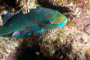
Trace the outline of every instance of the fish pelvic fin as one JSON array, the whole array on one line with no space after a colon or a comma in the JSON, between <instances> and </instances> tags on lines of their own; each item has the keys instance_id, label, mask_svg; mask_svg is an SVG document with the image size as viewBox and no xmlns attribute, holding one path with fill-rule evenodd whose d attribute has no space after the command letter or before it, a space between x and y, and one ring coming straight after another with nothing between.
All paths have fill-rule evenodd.
<instances>
[{"instance_id":1,"label":"fish pelvic fin","mask_svg":"<svg viewBox=\"0 0 90 60\"><path fill-rule=\"evenodd\" d=\"M12 34L13 39L14 38L16 37L27 36L31 34L33 32L29 30L25 30L23 31L17 31Z\"/></svg>"}]
</instances>

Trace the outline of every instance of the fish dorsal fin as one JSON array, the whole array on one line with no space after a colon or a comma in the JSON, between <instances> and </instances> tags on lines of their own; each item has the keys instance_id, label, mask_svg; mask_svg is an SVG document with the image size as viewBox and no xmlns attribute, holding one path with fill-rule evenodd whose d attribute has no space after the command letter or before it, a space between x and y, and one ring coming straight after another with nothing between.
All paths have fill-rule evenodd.
<instances>
[{"instance_id":1,"label":"fish dorsal fin","mask_svg":"<svg viewBox=\"0 0 90 60\"><path fill-rule=\"evenodd\" d=\"M3 25L5 25L10 18L16 14L14 13L7 12L2 18L3 22Z\"/></svg>"}]
</instances>

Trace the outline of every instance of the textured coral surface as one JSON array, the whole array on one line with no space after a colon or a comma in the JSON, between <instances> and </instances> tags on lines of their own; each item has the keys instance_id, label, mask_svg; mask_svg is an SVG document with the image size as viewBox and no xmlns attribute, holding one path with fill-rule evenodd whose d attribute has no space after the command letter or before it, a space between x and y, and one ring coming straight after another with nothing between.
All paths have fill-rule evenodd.
<instances>
[{"instance_id":1,"label":"textured coral surface","mask_svg":"<svg viewBox=\"0 0 90 60\"><path fill-rule=\"evenodd\" d=\"M90 37L88 36L89 35L83 32L78 31L77 29L73 27L65 26L64 28L56 29L51 31L50 33L42 35L41 40L42 38L42 41L40 45L41 49L41 50L44 54L44 55L48 57L48 56L52 58L55 57L56 57L63 60L67 59L68 60L84 60L88 59L86 55L86 49L90 47Z\"/></svg>"}]
</instances>

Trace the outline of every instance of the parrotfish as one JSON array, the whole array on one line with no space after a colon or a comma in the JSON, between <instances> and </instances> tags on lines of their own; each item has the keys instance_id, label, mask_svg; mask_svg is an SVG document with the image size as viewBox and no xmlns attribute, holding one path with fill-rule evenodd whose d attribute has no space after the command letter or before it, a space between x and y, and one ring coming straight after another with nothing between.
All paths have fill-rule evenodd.
<instances>
[{"instance_id":1,"label":"parrotfish","mask_svg":"<svg viewBox=\"0 0 90 60\"><path fill-rule=\"evenodd\" d=\"M58 11L57 10L53 10L48 8L42 7L38 7L34 9L31 9L29 13L25 14L24 15L22 10L21 10L17 13L9 13L9 12L2 17L2 19L4 23L4 25L2 26L0 26L0 36L6 35L12 33L13 33L12 36L13 37L27 36L31 34L31 33L35 33L40 34L47 30L58 28L60 28L64 26L67 22L67 17L66 17Z\"/></svg>"}]
</instances>

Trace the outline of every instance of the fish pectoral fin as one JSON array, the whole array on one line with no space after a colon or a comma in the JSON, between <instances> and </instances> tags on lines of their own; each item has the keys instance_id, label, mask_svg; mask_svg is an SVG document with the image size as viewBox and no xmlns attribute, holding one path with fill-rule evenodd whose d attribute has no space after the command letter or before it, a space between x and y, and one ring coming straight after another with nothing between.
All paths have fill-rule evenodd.
<instances>
[{"instance_id":1,"label":"fish pectoral fin","mask_svg":"<svg viewBox=\"0 0 90 60\"><path fill-rule=\"evenodd\" d=\"M27 36L31 34L33 32L29 30L25 30L23 31L17 31L12 34L12 37L16 37Z\"/></svg>"},{"instance_id":2,"label":"fish pectoral fin","mask_svg":"<svg viewBox=\"0 0 90 60\"><path fill-rule=\"evenodd\" d=\"M29 26L24 29L31 30L39 30L43 27L37 26Z\"/></svg>"},{"instance_id":3,"label":"fish pectoral fin","mask_svg":"<svg viewBox=\"0 0 90 60\"><path fill-rule=\"evenodd\" d=\"M34 31L34 33L39 34L41 34L47 30L36 30L38 31Z\"/></svg>"}]
</instances>

